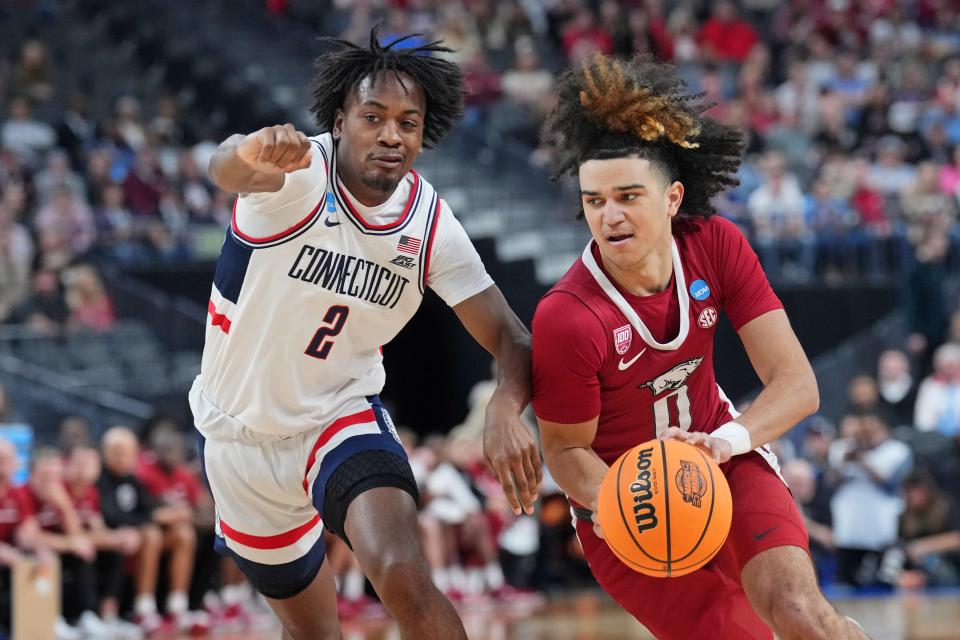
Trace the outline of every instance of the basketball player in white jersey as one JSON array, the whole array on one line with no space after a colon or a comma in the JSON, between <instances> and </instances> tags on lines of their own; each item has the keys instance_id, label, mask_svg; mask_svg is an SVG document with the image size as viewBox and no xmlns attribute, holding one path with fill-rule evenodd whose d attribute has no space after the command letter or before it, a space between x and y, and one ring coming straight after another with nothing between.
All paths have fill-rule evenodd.
<instances>
[{"instance_id":1,"label":"basketball player in white jersey","mask_svg":"<svg viewBox=\"0 0 960 640\"><path fill-rule=\"evenodd\" d=\"M288 124L226 139L210 162L210 176L219 187L239 195L214 276L201 372L190 393L204 467L217 507L218 550L232 557L281 618L287 639L340 638L333 578L324 558L323 526L348 543L406 639L466 638L454 608L434 586L418 541L416 513L417 488L395 430L377 395L385 382L381 350L413 316L428 286L451 306L469 332L497 359L501 379L486 414L485 455L516 511L532 512L542 469L535 442L519 417L530 395L529 334L490 279L465 232L435 189L411 168L421 149L440 140L462 113L462 73L456 65L430 55L448 50L434 43L414 49L379 45L374 31L367 49L336 39L337 50L318 58L313 111L323 134L309 138ZM429 381L424 380L424 402L430 399Z\"/></svg>"}]
</instances>

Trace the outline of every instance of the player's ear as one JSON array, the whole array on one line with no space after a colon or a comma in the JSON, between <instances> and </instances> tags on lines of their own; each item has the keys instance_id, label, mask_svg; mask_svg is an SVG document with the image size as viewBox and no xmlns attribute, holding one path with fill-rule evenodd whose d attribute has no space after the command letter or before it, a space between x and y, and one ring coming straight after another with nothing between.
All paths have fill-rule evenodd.
<instances>
[{"instance_id":1,"label":"player's ear","mask_svg":"<svg viewBox=\"0 0 960 640\"><path fill-rule=\"evenodd\" d=\"M683 185L679 181L675 181L667 187L665 195L669 217L672 217L676 215L682 202L684 191Z\"/></svg>"},{"instance_id":2,"label":"player's ear","mask_svg":"<svg viewBox=\"0 0 960 640\"><path fill-rule=\"evenodd\" d=\"M342 110L338 108L336 111L333 126L331 130L332 137L338 141L341 136L344 119L344 114Z\"/></svg>"}]
</instances>

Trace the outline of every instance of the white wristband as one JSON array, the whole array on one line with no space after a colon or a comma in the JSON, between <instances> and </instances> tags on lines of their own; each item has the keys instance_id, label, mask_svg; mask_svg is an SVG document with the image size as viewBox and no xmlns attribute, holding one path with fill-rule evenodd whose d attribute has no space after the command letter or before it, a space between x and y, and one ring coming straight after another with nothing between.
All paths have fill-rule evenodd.
<instances>
[{"instance_id":1,"label":"white wristband","mask_svg":"<svg viewBox=\"0 0 960 640\"><path fill-rule=\"evenodd\" d=\"M738 455L746 453L752 450L750 434L748 430L742 425L734 421L730 421L708 434L711 437L723 439L730 443L732 450L732 455Z\"/></svg>"}]
</instances>

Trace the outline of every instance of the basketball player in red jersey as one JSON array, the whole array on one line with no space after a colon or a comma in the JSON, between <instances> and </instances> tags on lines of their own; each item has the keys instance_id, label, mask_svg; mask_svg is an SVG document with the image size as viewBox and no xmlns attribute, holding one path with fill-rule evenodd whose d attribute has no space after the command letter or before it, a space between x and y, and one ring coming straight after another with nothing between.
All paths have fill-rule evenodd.
<instances>
[{"instance_id":1,"label":"basketball player in red jersey","mask_svg":"<svg viewBox=\"0 0 960 640\"><path fill-rule=\"evenodd\" d=\"M766 446L816 409L820 400L813 372L750 246L734 224L716 216L709 199L733 183L742 147L740 134L701 115L703 108L685 94L674 69L639 57L628 63L598 56L560 78L558 103L545 125L545 139L556 151L556 175L578 173L584 214L593 237L581 257L539 304L533 323L534 406L540 423L545 460L552 474L574 504L577 532L590 567L601 586L660 639L721 638L725 640L781 639L865 638L859 626L837 613L819 591L808 550L805 526L779 473L775 457ZM602 540L594 515L600 484L609 467L625 450L654 437L675 438L706 448L721 464L733 495L733 519L729 537L717 556L703 569L681 577L662 579L638 574L619 561ZM713 334L721 310L731 319L765 388L748 411L739 416L716 382L712 360Z\"/></svg>"}]
</instances>

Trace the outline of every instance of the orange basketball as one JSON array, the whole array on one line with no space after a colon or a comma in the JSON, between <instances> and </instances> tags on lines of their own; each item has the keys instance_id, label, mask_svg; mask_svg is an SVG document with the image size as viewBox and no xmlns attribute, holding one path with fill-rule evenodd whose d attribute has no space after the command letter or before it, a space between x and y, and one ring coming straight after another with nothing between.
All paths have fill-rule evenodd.
<instances>
[{"instance_id":1,"label":"orange basketball","mask_svg":"<svg viewBox=\"0 0 960 640\"><path fill-rule=\"evenodd\" d=\"M626 451L612 466L602 482L598 502L598 520L608 546L620 560L635 571L655 577L681 576L694 571L709 562L722 546L729 532L732 514L732 501L728 484L718 465L703 450L676 440L652 440Z\"/></svg>"}]
</instances>

